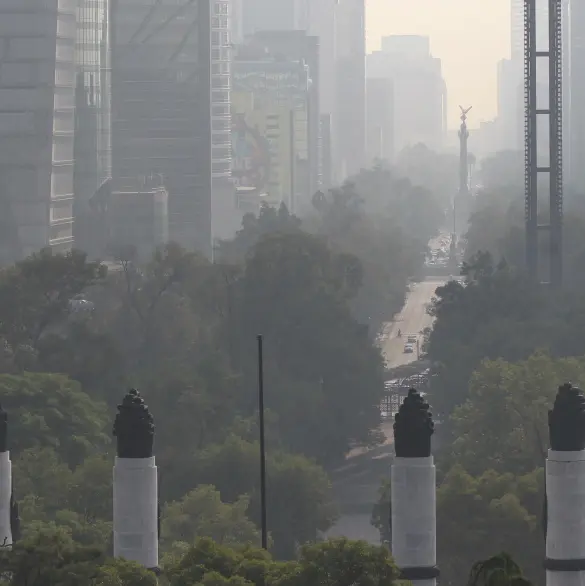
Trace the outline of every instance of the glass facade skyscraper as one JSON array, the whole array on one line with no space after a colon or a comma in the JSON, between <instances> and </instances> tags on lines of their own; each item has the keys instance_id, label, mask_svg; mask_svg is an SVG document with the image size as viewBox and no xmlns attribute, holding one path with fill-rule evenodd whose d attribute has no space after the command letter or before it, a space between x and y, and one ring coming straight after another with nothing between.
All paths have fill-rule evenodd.
<instances>
[{"instance_id":1,"label":"glass facade skyscraper","mask_svg":"<svg viewBox=\"0 0 585 586\"><path fill-rule=\"evenodd\" d=\"M212 0L112 0L112 146L113 180L116 190L141 190L150 177L158 179L169 191L169 237L188 249L196 249L211 257L212 155L211 85L211 30Z\"/></svg>"},{"instance_id":2,"label":"glass facade skyscraper","mask_svg":"<svg viewBox=\"0 0 585 586\"><path fill-rule=\"evenodd\" d=\"M1 224L0 262L8 262L36 251L48 245L58 252L70 249L73 241L73 151L75 96L75 52L77 0L0 0L0 45L2 52L0 71L0 217Z\"/></svg>"}]
</instances>

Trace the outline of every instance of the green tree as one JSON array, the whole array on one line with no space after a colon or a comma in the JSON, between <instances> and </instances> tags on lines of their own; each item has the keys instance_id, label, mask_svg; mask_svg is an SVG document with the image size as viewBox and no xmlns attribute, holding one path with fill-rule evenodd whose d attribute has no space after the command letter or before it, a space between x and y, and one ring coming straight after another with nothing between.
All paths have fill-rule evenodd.
<instances>
[{"instance_id":1,"label":"green tree","mask_svg":"<svg viewBox=\"0 0 585 586\"><path fill-rule=\"evenodd\" d=\"M511 363L500 360L483 362L471 378L467 400L452 413L451 420L454 440L450 445L450 458L464 466L470 472L476 474L486 469L522 474L544 465L548 443L548 411L552 406L560 381L572 381L578 385L585 383L585 358L554 359L549 355L539 352L524 361Z\"/></svg>"},{"instance_id":2,"label":"green tree","mask_svg":"<svg viewBox=\"0 0 585 586\"><path fill-rule=\"evenodd\" d=\"M224 240L219 243L217 254L222 262L230 264L239 264L243 262L247 253L264 237L270 234L285 233L295 233L301 229L301 220L290 212L283 202L278 209L270 206L262 206L258 215L248 213L243 216L241 228L232 240Z\"/></svg>"},{"instance_id":3,"label":"green tree","mask_svg":"<svg viewBox=\"0 0 585 586\"><path fill-rule=\"evenodd\" d=\"M331 525L335 517L331 501L331 485L324 470L304 457L277 451L269 451L267 459L268 528L273 541L273 551L278 558L289 558L295 555L297 545L316 539L320 531L326 531ZM216 486L224 502L237 504L242 495L250 495L250 517L258 523L260 518L259 501L259 447L257 442L248 442L231 435L225 443L211 446L193 455L193 459L185 461L182 468L186 473L171 482L181 492L185 487L200 484L210 484Z\"/></svg>"},{"instance_id":4,"label":"green tree","mask_svg":"<svg viewBox=\"0 0 585 586\"><path fill-rule=\"evenodd\" d=\"M250 342L258 332L263 332L265 343L268 387L276 385L267 405L280 416L291 403L277 388L290 389L278 381L294 381L302 384L302 391L309 385L320 388L317 403L308 393L299 396L310 400L313 413L307 417L302 427L297 427L292 438L283 438L285 447L295 445L298 434L308 437L305 454L322 462L338 461L354 444L362 445L377 440L371 435L379 422L379 405L383 391L384 370L380 351L372 345L366 328L356 323L348 309L347 302L355 290L352 260L335 255L317 238L300 233L266 237L256 246L246 265L244 275L238 287L238 317L234 334L238 338L239 360L237 366L245 375L250 389L256 386L255 349ZM248 394L249 405L255 405L254 395Z\"/></svg>"},{"instance_id":5,"label":"green tree","mask_svg":"<svg viewBox=\"0 0 585 586\"><path fill-rule=\"evenodd\" d=\"M177 542L181 542L187 545L193 544L198 537L209 537L219 544L227 546L249 544L260 544L258 529L247 516L249 504L249 498L240 495L233 504L222 502L219 492L212 486L206 485L201 485L188 493L179 501L168 503L163 510L162 533L163 545L167 547Z\"/></svg>"},{"instance_id":6,"label":"green tree","mask_svg":"<svg viewBox=\"0 0 585 586\"><path fill-rule=\"evenodd\" d=\"M0 275L0 334L7 342L18 366L29 353L30 348L34 353L42 336L51 329L63 327L70 312L70 303L72 299L103 279L106 274L106 268L99 263L88 262L85 254L78 251L73 251L66 254L53 254L50 249L44 249L11 267L4 269Z\"/></svg>"},{"instance_id":7,"label":"green tree","mask_svg":"<svg viewBox=\"0 0 585 586\"><path fill-rule=\"evenodd\" d=\"M437 561L441 571L441 581L446 584L458 584L478 557L487 557L495 550L512 550L525 567L530 568L532 578L542 580L541 561L544 554L544 543L541 520L544 491L544 472L541 467L523 475L516 476L511 473L500 474L493 470L487 470L476 476L472 476L459 465L454 465L443 477L437 490L437 533L440 537L437 541ZM385 482L381 488L379 500L374 508L372 522L379 530L382 541L391 548L390 512L391 508L389 482Z\"/></svg>"},{"instance_id":8,"label":"green tree","mask_svg":"<svg viewBox=\"0 0 585 586\"><path fill-rule=\"evenodd\" d=\"M373 546L364 542L339 539L301 547L297 561L286 563L275 562L265 551L250 548L232 550L222 547L208 539L199 539L183 557L165 568L171 586L190 586L197 584L224 586L224 584L278 586L390 586L397 581L398 572L386 548Z\"/></svg>"},{"instance_id":9,"label":"green tree","mask_svg":"<svg viewBox=\"0 0 585 586\"><path fill-rule=\"evenodd\" d=\"M75 465L83 461L87 456L104 450L110 441L105 431L110 422L104 405L91 399L81 388L79 384L62 375L38 373L24 373L20 375L0 375L0 393L3 408L9 413L10 449L16 454L28 448L52 447L66 464Z\"/></svg>"},{"instance_id":10,"label":"green tree","mask_svg":"<svg viewBox=\"0 0 585 586\"><path fill-rule=\"evenodd\" d=\"M387 548L383 546L374 546L362 541L352 541L341 538L316 544L306 545L301 548L297 568L290 576L277 583L284 586L391 586L396 583L399 573L393 561Z\"/></svg>"},{"instance_id":11,"label":"green tree","mask_svg":"<svg viewBox=\"0 0 585 586\"><path fill-rule=\"evenodd\" d=\"M472 568L468 579L467 586L530 586L531 582L525 578L519 565L513 560L509 554L503 552L486 560L476 562Z\"/></svg>"},{"instance_id":12,"label":"green tree","mask_svg":"<svg viewBox=\"0 0 585 586\"><path fill-rule=\"evenodd\" d=\"M99 568L105 559L99 549L76 546L71 539L65 532L57 530L46 530L38 533L26 540L14 545L12 550L0 550L0 572L2 576L11 576L7 579L6 586L79 586L91 584L99 573Z\"/></svg>"}]
</instances>

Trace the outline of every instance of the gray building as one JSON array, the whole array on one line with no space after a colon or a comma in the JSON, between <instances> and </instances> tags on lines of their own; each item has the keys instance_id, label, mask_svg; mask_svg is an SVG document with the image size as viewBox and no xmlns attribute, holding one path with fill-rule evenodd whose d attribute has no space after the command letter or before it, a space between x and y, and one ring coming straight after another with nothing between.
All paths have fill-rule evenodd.
<instances>
[{"instance_id":1,"label":"gray building","mask_svg":"<svg viewBox=\"0 0 585 586\"><path fill-rule=\"evenodd\" d=\"M86 251L92 256L98 256L102 253L99 235L96 231L99 223L96 221L94 201L101 188L111 179L111 81L109 14L110 0L79 0L77 16L76 71L75 126L74 149L74 239L76 248Z\"/></svg>"},{"instance_id":2,"label":"gray building","mask_svg":"<svg viewBox=\"0 0 585 586\"><path fill-rule=\"evenodd\" d=\"M366 54L365 21L365 0L340 0L337 10L336 29L336 37L338 41L336 47L336 103L335 112L339 123L335 131L335 145L334 159L336 163L336 176L339 181L359 172L366 162Z\"/></svg>"},{"instance_id":3,"label":"gray building","mask_svg":"<svg viewBox=\"0 0 585 586\"><path fill-rule=\"evenodd\" d=\"M169 193L169 238L189 249L195 249L211 257L212 227L212 92L211 19L214 0L112 0L112 144L113 178L115 191L140 191L145 178L159 176Z\"/></svg>"},{"instance_id":4,"label":"gray building","mask_svg":"<svg viewBox=\"0 0 585 586\"><path fill-rule=\"evenodd\" d=\"M366 84L367 108L367 163L370 167L378 161L394 162L394 110L393 103L394 97L392 80L385 78L368 78Z\"/></svg>"},{"instance_id":5,"label":"gray building","mask_svg":"<svg viewBox=\"0 0 585 586\"><path fill-rule=\"evenodd\" d=\"M107 210L108 248L114 256L122 256L125 250L132 250L140 261L149 261L156 248L168 242L168 193L163 187L134 192L112 192Z\"/></svg>"},{"instance_id":6,"label":"gray building","mask_svg":"<svg viewBox=\"0 0 585 586\"><path fill-rule=\"evenodd\" d=\"M70 250L73 240L73 152L75 93L76 0L0 0L0 211L1 217L0 262L8 262L36 251L48 245L59 251Z\"/></svg>"},{"instance_id":7,"label":"gray building","mask_svg":"<svg viewBox=\"0 0 585 586\"><path fill-rule=\"evenodd\" d=\"M442 74L441 60L432 56L430 50L430 42L428 37L415 35L395 35L382 38L382 49L368 55L368 77L390 79L393 85L394 126L393 131L395 152L399 153L403 148L424 142L431 149L440 150L443 145L446 128L447 98L446 86Z\"/></svg>"},{"instance_id":8,"label":"gray building","mask_svg":"<svg viewBox=\"0 0 585 586\"><path fill-rule=\"evenodd\" d=\"M308 152L308 175L307 196L304 202L300 198L297 202L300 207L310 202L310 196L319 188L321 181L319 175L320 167L319 163L320 101L320 65L319 42L318 37L309 35L303 30L271 30L258 32L249 39L250 43L265 48L269 54L277 60L286 60L306 63L311 81L309 88L308 109Z\"/></svg>"},{"instance_id":9,"label":"gray building","mask_svg":"<svg viewBox=\"0 0 585 586\"><path fill-rule=\"evenodd\" d=\"M233 0L213 0L213 13L211 19L211 47L212 69L211 83L212 139L212 240L232 238L241 225L236 207L235 189L231 177L232 158L231 137L231 107L232 65L233 53L231 36Z\"/></svg>"}]
</instances>

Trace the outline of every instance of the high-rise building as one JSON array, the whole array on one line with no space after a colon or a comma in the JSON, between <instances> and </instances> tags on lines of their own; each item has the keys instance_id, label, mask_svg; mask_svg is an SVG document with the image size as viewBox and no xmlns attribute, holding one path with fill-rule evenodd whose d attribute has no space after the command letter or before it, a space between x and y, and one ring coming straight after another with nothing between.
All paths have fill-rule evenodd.
<instances>
[{"instance_id":1,"label":"high-rise building","mask_svg":"<svg viewBox=\"0 0 585 586\"><path fill-rule=\"evenodd\" d=\"M293 212L297 212L300 205L308 200L310 178L309 153L309 130L310 70L306 62L277 59L264 53L254 59L254 53L240 56L234 61L232 104L234 123L234 180L239 188L254 188L265 194L267 203L278 206L283 203Z\"/></svg>"},{"instance_id":2,"label":"high-rise building","mask_svg":"<svg viewBox=\"0 0 585 586\"><path fill-rule=\"evenodd\" d=\"M304 13L303 6L304 0L241 0L242 11L241 12L241 29L244 36L252 35L258 32L270 30L305 30L305 21L303 18Z\"/></svg>"},{"instance_id":3,"label":"high-rise building","mask_svg":"<svg viewBox=\"0 0 585 586\"><path fill-rule=\"evenodd\" d=\"M378 161L392 162L394 157L394 93L392 80L387 78L368 78L366 82L367 108L367 163L370 167Z\"/></svg>"},{"instance_id":4,"label":"high-rise building","mask_svg":"<svg viewBox=\"0 0 585 586\"><path fill-rule=\"evenodd\" d=\"M73 241L73 151L75 95L75 56L77 0L0 0L0 46L2 53L0 65L0 214L0 262L8 262L50 245L56 252L71 249Z\"/></svg>"},{"instance_id":5,"label":"high-rise building","mask_svg":"<svg viewBox=\"0 0 585 586\"><path fill-rule=\"evenodd\" d=\"M169 193L169 238L189 249L196 249L210 257L212 252L212 43L211 33L214 0L113 0L112 9L112 152L114 185L117 191L141 191L146 178L158 176ZM220 148L225 148L225 134L216 127L216 139ZM225 87L219 87L216 103L226 98ZM223 74L217 74L216 83L225 83ZM218 165L221 158L216 150ZM217 32L221 35L219 22Z\"/></svg>"},{"instance_id":6,"label":"high-rise building","mask_svg":"<svg viewBox=\"0 0 585 586\"><path fill-rule=\"evenodd\" d=\"M341 180L360 171L365 164L366 142L366 59L365 36L365 0L340 0L336 14L336 36L339 41L336 46L336 98L335 115L339 123L335 130L334 159L336 163L336 178Z\"/></svg>"},{"instance_id":7,"label":"high-rise building","mask_svg":"<svg viewBox=\"0 0 585 586\"><path fill-rule=\"evenodd\" d=\"M311 196L318 188L320 184L319 171L319 130L320 124L319 113L320 91L320 74L319 41L317 37L309 35L303 30L291 30L283 31L273 30L257 32L250 39L250 43L258 47L264 48L273 58L293 62L303 62L307 65L310 78L308 115L309 121L309 150L308 154L309 176L309 181L305 198L296 201L297 205L302 207L305 203L310 202Z\"/></svg>"},{"instance_id":8,"label":"high-rise building","mask_svg":"<svg viewBox=\"0 0 585 586\"><path fill-rule=\"evenodd\" d=\"M511 59L503 59L498 63L497 80L498 88L497 92L498 98L498 142L498 150L519 150L523 149L524 131L524 94L523 71L522 63Z\"/></svg>"},{"instance_id":9,"label":"high-rise building","mask_svg":"<svg viewBox=\"0 0 585 586\"><path fill-rule=\"evenodd\" d=\"M240 35L251 35L264 31L303 31L310 37L317 38L318 52L318 75L314 65L311 65L311 76L313 83L318 85L319 102L317 111L312 105L314 125L319 118L319 114L330 114L331 141L335 142L337 93L336 78L337 73L336 52L337 33L336 24L336 12L340 0L234 0L235 10L240 16L235 17L233 29ZM314 188L322 186L318 171L314 179ZM315 145L323 138L315 134ZM317 167L324 168L321 161Z\"/></svg>"},{"instance_id":10,"label":"high-rise building","mask_svg":"<svg viewBox=\"0 0 585 586\"><path fill-rule=\"evenodd\" d=\"M96 256L102 253L100 236L102 228L96 218L92 204L93 198L111 177L111 88L109 12L109 0L80 0L77 12L76 74L74 157L74 238L76 247Z\"/></svg>"},{"instance_id":11,"label":"high-rise building","mask_svg":"<svg viewBox=\"0 0 585 586\"><path fill-rule=\"evenodd\" d=\"M213 12L211 19L211 49L212 73L211 78L212 144L212 238L214 242L219 238L232 238L240 225L237 218L235 203L234 186L231 177L232 154L231 147L231 78L232 56L231 28L233 0L212 0Z\"/></svg>"},{"instance_id":12,"label":"high-rise building","mask_svg":"<svg viewBox=\"0 0 585 586\"><path fill-rule=\"evenodd\" d=\"M572 187L580 194L585 193L585 74L582 67L578 67L577 64L583 64L585 57L585 5L581 2L571 2L570 7L570 75L569 82L565 87L570 91L570 108L568 113L570 117L570 124L568 136L570 153L568 158L569 166L568 180Z\"/></svg>"},{"instance_id":13,"label":"high-rise building","mask_svg":"<svg viewBox=\"0 0 585 586\"><path fill-rule=\"evenodd\" d=\"M382 39L382 49L368 55L368 77L390 79L393 85L394 107L394 146L396 154L406 146L422 143L433 149L440 149L443 144L446 127L447 93L442 73L441 60L431 56L429 37L410 35L397 35Z\"/></svg>"},{"instance_id":14,"label":"high-rise building","mask_svg":"<svg viewBox=\"0 0 585 586\"><path fill-rule=\"evenodd\" d=\"M320 164L321 190L326 191L333 187L333 177L332 166L333 162L332 157L332 114L322 113L320 117Z\"/></svg>"}]
</instances>

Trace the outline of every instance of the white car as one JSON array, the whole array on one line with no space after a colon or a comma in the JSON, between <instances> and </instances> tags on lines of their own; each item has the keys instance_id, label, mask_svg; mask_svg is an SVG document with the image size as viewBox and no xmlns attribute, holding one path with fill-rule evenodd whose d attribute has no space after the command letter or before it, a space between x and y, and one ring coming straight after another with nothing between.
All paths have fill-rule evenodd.
<instances>
[{"instance_id":1,"label":"white car","mask_svg":"<svg viewBox=\"0 0 585 586\"><path fill-rule=\"evenodd\" d=\"M414 345L409 343L406 343L404 347L403 352L407 354L415 352L414 351Z\"/></svg>"}]
</instances>

